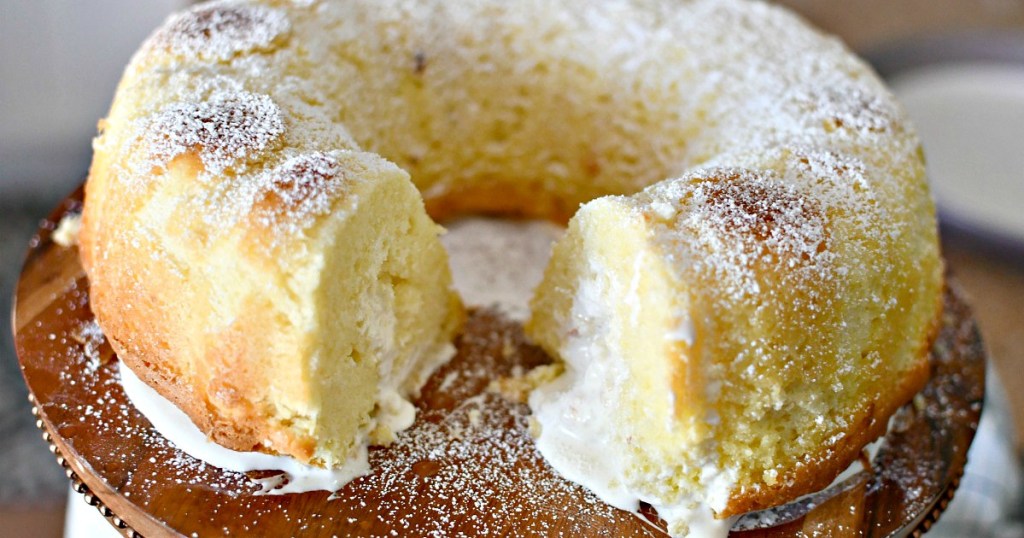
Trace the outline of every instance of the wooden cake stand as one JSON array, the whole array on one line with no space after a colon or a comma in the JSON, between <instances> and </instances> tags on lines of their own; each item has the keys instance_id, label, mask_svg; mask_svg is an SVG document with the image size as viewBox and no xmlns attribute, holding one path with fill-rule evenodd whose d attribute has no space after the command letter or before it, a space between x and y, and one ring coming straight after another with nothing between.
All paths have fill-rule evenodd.
<instances>
[{"instance_id":1,"label":"wooden cake stand","mask_svg":"<svg viewBox=\"0 0 1024 538\"><path fill-rule=\"evenodd\" d=\"M527 431L528 408L486 390L492 380L548 362L544 353L524 340L520 325L491 310L472 312L464 334L457 340L458 355L429 380L418 403L418 421L390 447L370 449L373 474L355 480L333 495L325 492L283 495L257 495L258 488L245 475L221 470L190 457L165 440L127 400L120 385L117 361L99 332L89 308L89 285L74 247L60 247L50 237L61 217L80 210L81 191L68 198L43 223L31 242L16 293L13 323L17 352L42 434L76 489L126 536L203 536L231 534L273 536L660 536L657 527L629 514L609 507L585 490L563 480L544 463ZM985 354L971 312L953 287L946 292L942 326L931 355L932 375L926 388L900 411L870 469L796 503L740 518L730 535L742 537L835 536L918 536L929 529L950 502L964 468L967 452L978 425L984 393Z\"/></svg>"}]
</instances>

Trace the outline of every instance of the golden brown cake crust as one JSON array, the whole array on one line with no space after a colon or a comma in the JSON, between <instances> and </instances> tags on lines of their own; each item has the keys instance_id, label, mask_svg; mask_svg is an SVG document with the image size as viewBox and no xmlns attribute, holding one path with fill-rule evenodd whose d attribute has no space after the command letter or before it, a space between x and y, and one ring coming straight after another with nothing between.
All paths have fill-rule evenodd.
<instances>
[{"instance_id":1,"label":"golden brown cake crust","mask_svg":"<svg viewBox=\"0 0 1024 538\"><path fill-rule=\"evenodd\" d=\"M851 423L855 425L847 431L847 435L824 457L811 458L806 465L800 466L781 476L776 485L750 491L737 490L730 497L725 510L715 515L721 518L728 517L781 505L803 495L823 489L860 457L865 446L886 434L890 417L902 406L910 401L927 383L931 376L930 360L932 344L938 336L942 324L943 308L943 299L941 295L936 304L936 315L919 352L917 366L905 375L896 389L861 413Z\"/></svg>"},{"instance_id":2,"label":"golden brown cake crust","mask_svg":"<svg viewBox=\"0 0 1024 538\"><path fill-rule=\"evenodd\" d=\"M214 441L228 448L241 451L264 450L263 441L275 439L276 451L312 457L313 439L281 436L271 430L265 413L261 414L242 394L257 395L261 388L244 376L244 370L237 370L231 380L233 387L222 387L222 394L238 394L233 406L234 413L228 418L213 405L207 384L189 384L194 374L174 370L182 364L173 357L175 350L181 350L190 338L175 333L176 326L167 322L168 318L190 306L179 299L188 296L187 283L162 273L169 268L159 260L139 255L137 248L120 242L113 230L98 230L87 221L103 210L106 222L117 222L117 204L107 205L102 183L111 175L104 159L96 158L92 166L85 191L93 206L84 215L83 232L80 238L83 266L90 275L104 275L100 285L91 285L92 308L115 352L139 377L186 413L192 421ZM226 358L251 356L247 347L254 337L243 333L220 340L218 347L208 349L201 359L212 371L232 369ZM155 287L139 281L137 274L148 274L161 285ZM132 305L133 315L106 315L111 312L120 312L123 305ZM188 167L190 158L178 158L178 166ZM133 263L124 263L124 256L133 256ZM252 310L251 315L259 315L259 310Z\"/></svg>"},{"instance_id":3,"label":"golden brown cake crust","mask_svg":"<svg viewBox=\"0 0 1024 538\"><path fill-rule=\"evenodd\" d=\"M475 214L496 215L508 218L522 218L543 219L564 226L580 206L581 200L571 200L527 183L517 187L498 183L493 185L479 185L449 190L439 195L425 197L425 203L430 216L441 223L463 216Z\"/></svg>"},{"instance_id":4,"label":"golden brown cake crust","mask_svg":"<svg viewBox=\"0 0 1024 538\"><path fill-rule=\"evenodd\" d=\"M881 401L856 415L846 436L821 457L810 457L806 464L792 469L780 476L776 484L746 491L738 489L731 495L724 511L717 513L715 517L724 518L781 505L803 495L823 489L860 457L864 446L882 436L886 433L889 417L923 388L930 376L927 350L920 362L920 366L905 376L898 389Z\"/></svg>"}]
</instances>

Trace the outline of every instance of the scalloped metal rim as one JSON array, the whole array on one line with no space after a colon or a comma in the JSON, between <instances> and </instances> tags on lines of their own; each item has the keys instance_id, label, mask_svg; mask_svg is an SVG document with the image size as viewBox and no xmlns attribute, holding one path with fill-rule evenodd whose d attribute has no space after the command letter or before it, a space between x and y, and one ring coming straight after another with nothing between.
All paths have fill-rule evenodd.
<instances>
[{"instance_id":1,"label":"scalloped metal rim","mask_svg":"<svg viewBox=\"0 0 1024 538\"><path fill-rule=\"evenodd\" d=\"M964 466L958 470L957 474L950 482L942 494L922 520L908 536L912 538L919 538L929 530L938 520L940 516L948 507L952 501L959 486L966 467L967 461L965 460Z\"/></svg>"}]
</instances>

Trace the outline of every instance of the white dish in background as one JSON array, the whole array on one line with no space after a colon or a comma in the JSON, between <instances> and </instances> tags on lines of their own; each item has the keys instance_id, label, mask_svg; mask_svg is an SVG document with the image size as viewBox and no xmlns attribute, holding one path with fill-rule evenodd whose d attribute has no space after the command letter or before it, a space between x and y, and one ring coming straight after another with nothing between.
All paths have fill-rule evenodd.
<instances>
[{"instance_id":1,"label":"white dish in background","mask_svg":"<svg viewBox=\"0 0 1024 538\"><path fill-rule=\"evenodd\" d=\"M922 139L931 183L944 235L968 240L992 253L1024 262L1024 34L995 32L932 36L890 44L867 53L866 57L888 82L910 116Z\"/></svg>"},{"instance_id":2,"label":"white dish in background","mask_svg":"<svg viewBox=\"0 0 1024 538\"><path fill-rule=\"evenodd\" d=\"M908 112L922 139L932 187L938 204L944 216L981 229L1024 240L1024 65L985 63L956 63L923 67L894 76L891 81L893 90Z\"/></svg>"}]
</instances>

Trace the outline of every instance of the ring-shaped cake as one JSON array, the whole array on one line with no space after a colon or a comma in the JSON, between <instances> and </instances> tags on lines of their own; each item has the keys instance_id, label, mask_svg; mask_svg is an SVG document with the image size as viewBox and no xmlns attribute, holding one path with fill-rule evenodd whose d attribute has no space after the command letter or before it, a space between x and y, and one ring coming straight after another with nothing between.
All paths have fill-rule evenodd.
<instances>
[{"instance_id":1,"label":"ring-shaped cake","mask_svg":"<svg viewBox=\"0 0 1024 538\"><path fill-rule=\"evenodd\" d=\"M693 511L705 505L719 518L781 503L825 486L885 429L888 417L922 387L928 373L926 354L940 311L942 268L921 149L901 110L870 68L841 45L776 6L738 1L386 1L214 2L174 16L147 41L129 65L98 137L86 192L80 248L97 320L122 360L222 446L290 455L318 466L339 467L412 423L410 399L447 356L463 316L434 221L472 212L571 220L535 296L527 334L560 361L531 397L540 449L556 468L621 508L645 501L656 507L674 534L685 533Z\"/></svg>"}]
</instances>

